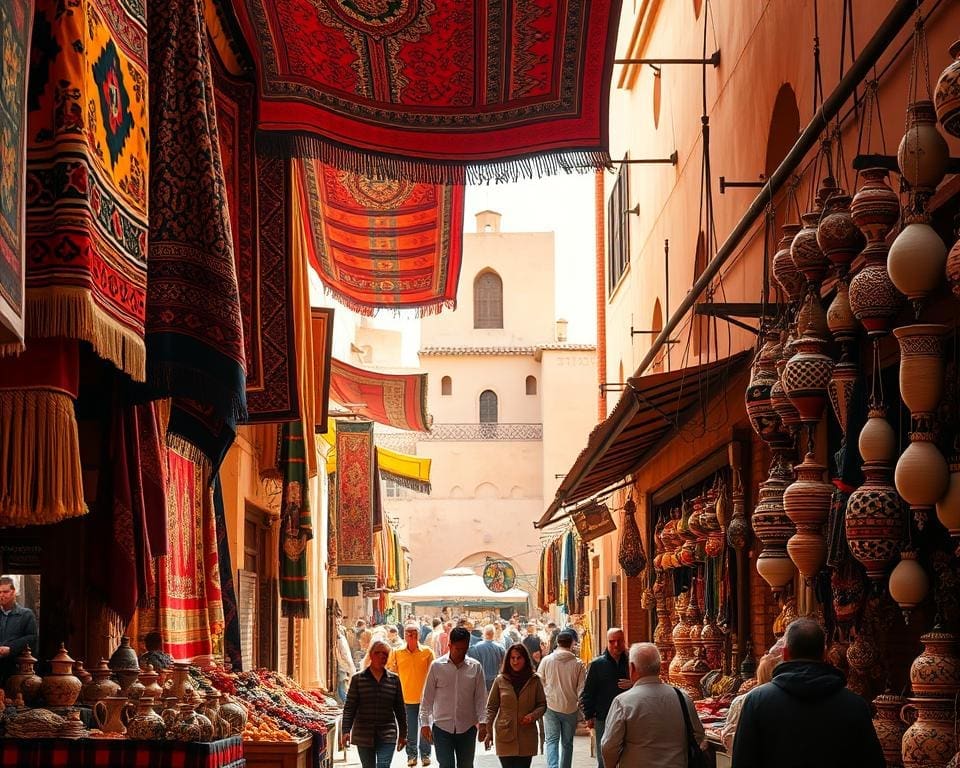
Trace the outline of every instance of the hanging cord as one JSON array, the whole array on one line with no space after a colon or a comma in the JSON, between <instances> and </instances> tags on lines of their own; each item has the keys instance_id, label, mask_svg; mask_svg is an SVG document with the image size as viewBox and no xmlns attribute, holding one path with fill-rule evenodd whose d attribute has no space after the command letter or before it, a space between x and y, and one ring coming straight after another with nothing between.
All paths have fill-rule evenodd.
<instances>
[{"instance_id":1,"label":"hanging cord","mask_svg":"<svg viewBox=\"0 0 960 768\"><path fill-rule=\"evenodd\" d=\"M932 94L930 80L929 53L927 43L924 18L918 0L914 31L912 40L913 46L908 82L908 106L916 103L920 95L920 77L924 80L926 100L932 100ZM914 176L918 176L921 152L913 152ZM905 114L904 134L908 134L910 123L910 109ZM901 174L901 191L909 191L909 185ZM920 205L919 201L911 199L908 204L909 208Z\"/></svg>"},{"instance_id":2,"label":"hanging cord","mask_svg":"<svg viewBox=\"0 0 960 768\"><path fill-rule=\"evenodd\" d=\"M814 0L813 6L814 20L813 53L814 70L813 77L813 114L816 115L824 97L820 51L819 21L818 0Z\"/></svg>"},{"instance_id":3,"label":"hanging cord","mask_svg":"<svg viewBox=\"0 0 960 768\"><path fill-rule=\"evenodd\" d=\"M880 139L879 154L886 154L886 142L882 116L878 98L879 82L874 67L874 77L866 83L862 107L859 117L857 148L857 155L870 154L873 147L873 128L875 115ZM854 179L854 187L858 184L860 171L857 170Z\"/></svg>"}]
</instances>

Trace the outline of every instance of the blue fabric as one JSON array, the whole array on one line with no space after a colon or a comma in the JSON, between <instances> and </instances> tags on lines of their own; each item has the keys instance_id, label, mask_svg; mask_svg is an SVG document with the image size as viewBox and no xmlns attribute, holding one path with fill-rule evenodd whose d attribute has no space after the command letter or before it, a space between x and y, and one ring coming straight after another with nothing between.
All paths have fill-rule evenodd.
<instances>
[{"instance_id":1,"label":"blue fabric","mask_svg":"<svg viewBox=\"0 0 960 768\"><path fill-rule=\"evenodd\" d=\"M501 644L488 640L484 640L468 649L467 655L479 662L483 670L486 688L489 693L493 682L501 670L506 651Z\"/></svg>"},{"instance_id":2,"label":"blue fabric","mask_svg":"<svg viewBox=\"0 0 960 768\"><path fill-rule=\"evenodd\" d=\"M390 768L395 748L394 744L387 742L383 743L379 743L374 747L368 747L358 746L357 749L362 768Z\"/></svg>"},{"instance_id":3,"label":"blue fabric","mask_svg":"<svg viewBox=\"0 0 960 768\"><path fill-rule=\"evenodd\" d=\"M432 731L439 768L473 768L476 745L477 731L475 726L462 733L454 734L445 731L434 725Z\"/></svg>"},{"instance_id":4,"label":"blue fabric","mask_svg":"<svg viewBox=\"0 0 960 768\"><path fill-rule=\"evenodd\" d=\"M407 729L408 739L406 747L406 753L409 760L418 757L418 749L417 738L419 738L419 756L422 758L429 758L431 751L431 745L422 735L419 723L420 703L415 704L405 704L405 708L407 720Z\"/></svg>"},{"instance_id":5,"label":"blue fabric","mask_svg":"<svg viewBox=\"0 0 960 768\"><path fill-rule=\"evenodd\" d=\"M547 768L571 768L573 752L573 742L578 716L578 712L566 713L557 712L547 708L544 718L544 734Z\"/></svg>"}]
</instances>

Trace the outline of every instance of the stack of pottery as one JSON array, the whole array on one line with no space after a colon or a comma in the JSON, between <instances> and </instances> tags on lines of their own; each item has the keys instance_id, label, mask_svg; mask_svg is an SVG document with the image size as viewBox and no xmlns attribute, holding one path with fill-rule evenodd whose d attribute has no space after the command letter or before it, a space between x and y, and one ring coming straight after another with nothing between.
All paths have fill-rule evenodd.
<instances>
[{"instance_id":1,"label":"stack of pottery","mask_svg":"<svg viewBox=\"0 0 960 768\"><path fill-rule=\"evenodd\" d=\"M130 644L129 637L123 636L119 645L110 658L108 664L120 686L120 692L125 695L132 684L137 681L140 671L137 654Z\"/></svg>"},{"instance_id":2,"label":"stack of pottery","mask_svg":"<svg viewBox=\"0 0 960 768\"><path fill-rule=\"evenodd\" d=\"M957 746L954 725L956 717L956 697L960 689L960 658L957 654L957 640L953 634L936 629L920 637L925 649L914 661L910 670L911 689L914 695L903 708L901 716L908 727L903 737L901 753L904 768L918 768L946 764L957 751ZM915 720L908 716L907 712L914 712Z\"/></svg>"},{"instance_id":3,"label":"stack of pottery","mask_svg":"<svg viewBox=\"0 0 960 768\"><path fill-rule=\"evenodd\" d=\"M696 578L692 579L689 591L690 599L685 613L686 617L686 621L689 628L689 653L692 658L698 656L698 650L702 650L701 635L703 615L700 608L696 593L697 587L697 583Z\"/></svg>"},{"instance_id":4,"label":"stack of pottery","mask_svg":"<svg viewBox=\"0 0 960 768\"><path fill-rule=\"evenodd\" d=\"M756 565L757 571L775 593L781 592L793 579L795 571L794 566L786 551L787 540L795 533L794 525L784 512L783 493L794 478L784 454L775 453L771 466L769 477L759 486L759 502L752 516L752 527L762 546Z\"/></svg>"},{"instance_id":5,"label":"stack of pottery","mask_svg":"<svg viewBox=\"0 0 960 768\"><path fill-rule=\"evenodd\" d=\"M700 635L701 643L704 649L705 659L710 670L718 670L722 668L723 664L723 656L724 636L722 631L714 620L713 616L708 616L704 618L704 623Z\"/></svg>"},{"instance_id":6,"label":"stack of pottery","mask_svg":"<svg viewBox=\"0 0 960 768\"><path fill-rule=\"evenodd\" d=\"M674 654L669 666L669 678L672 683L679 685L683 682L681 671L684 664L692 658L689 636L690 628L685 615L688 598L686 594L676 597L675 602L677 621L672 630L672 638L674 649Z\"/></svg>"},{"instance_id":7,"label":"stack of pottery","mask_svg":"<svg viewBox=\"0 0 960 768\"><path fill-rule=\"evenodd\" d=\"M111 679L112 672L109 667L106 659L101 659L100 663L92 671L92 680L81 688L81 701L91 707L95 702L118 694L120 690L120 685Z\"/></svg>"},{"instance_id":8,"label":"stack of pottery","mask_svg":"<svg viewBox=\"0 0 960 768\"><path fill-rule=\"evenodd\" d=\"M15 700L18 694L22 696L24 702L29 706L35 706L38 700L43 681L35 672L35 666L37 659L32 656L30 647L28 645L15 660L17 671L7 679L4 692L9 699Z\"/></svg>"},{"instance_id":9,"label":"stack of pottery","mask_svg":"<svg viewBox=\"0 0 960 768\"><path fill-rule=\"evenodd\" d=\"M787 552L805 581L810 582L826 562L827 545L821 530L829 515L834 486L822 480L826 467L816 462L813 453L807 453L802 463L795 467L796 480L785 489L783 496L783 507L786 514L796 527L796 532L787 542Z\"/></svg>"},{"instance_id":10,"label":"stack of pottery","mask_svg":"<svg viewBox=\"0 0 960 768\"><path fill-rule=\"evenodd\" d=\"M40 694L47 707L71 707L76 703L83 683L73 673L75 660L70 657L63 643L61 643L59 651L55 657L50 660L51 672L43 678L40 688Z\"/></svg>"},{"instance_id":11,"label":"stack of pottery","mask_svg":"<svg viewBox=\"0 0 960 768\"><path fill-rule=\"evenodd\" d=\"M901 750L902 738L906 728L901 718L901 710L906 701L901 697L887 692L874 698L873 703L875 714L873 718L874 728L882 748L887 768L898 768L902 767Z\"/></svg>"}]
</instances>

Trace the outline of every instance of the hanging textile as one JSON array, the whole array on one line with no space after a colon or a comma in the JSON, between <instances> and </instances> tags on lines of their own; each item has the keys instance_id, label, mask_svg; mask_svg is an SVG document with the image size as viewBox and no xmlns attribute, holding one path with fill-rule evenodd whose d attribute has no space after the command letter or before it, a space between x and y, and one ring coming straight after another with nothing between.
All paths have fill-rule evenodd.
<instances>
[{"instance_id":1,"label":"hanging textile","mask_svg":"<svg viewBox=\"0 0 960 768\"><path fill-rule=\"evenodd\" d=\"M224 638L223 642L225 658L230 660L233 672L242 672L241 634L237 598L233 574L232 563L229 547L227 524L221 481L219 474L213 480L213 507L215 520L217 551L224 625Z\"/></svg>"},{"instance_id":2,"label":"hanging textile","mask_svg":"<svg viewBox=\"0 0 960 768\"><path fill-rule=\"evenodd\" d=\"M281 465L283 481L280 526L280 580L281 616L295 618L308 618L310 614L306 548L313 534L310 512L309 488L302 421L296 420L282 425Z\"/></svg>"},{"instance_id":3,"label":"hanging textile","mask_svg":"<svg viewBox=\"0 0 960 768\"><path fill-rule=\"evenodd\" d=\"M181 452L190 451L194 459L206 458L215 472L234 438L237 421L246 418L244 341L228 201L220 152L211 65L201 0L154 0L149 4L151 117L150 238L147 314L148 380L158 393L175 396L167 435Z\"/></svg>"},{"instance_id":4,"label":"hanging textile","mask_svg":"<svg viewBox=\"0 0 960 768\"><path fill-rule=\"evenodd\" d=\"M384 526L384 514L381 489L382 484L378 466L376 451L374 449L373 456L372 523L372 529L374 533L381 531Z\"/></svg>"},{"instance_id":5,"label":"hanging textile","mask_svg":"<svg viewBox=\"0 0 960 768\"><path fill-rule=\"evenodd\" d=\"M328 479L329 484L327 526L327 554L328 572L332 574L339 574L338 561L338 547L337 534L339 527L337 512L337 496L336 492L337 482L336 473L331 473Z\"/></svg>"},{"instance_id":6,"label":"hanging textile","mask_svg":"<svg viewBox=\"0 0 960 768\"><path fill-rule=\"evenodd\" d=\"M52 523L86 513L77 423L74 408L79 386L79 350L76 341L59 338L31 341L28 349L18 357L0 359L0 526L18 526Z\"/></svg>"},{"instance_id":7,"label":"hanging textile","mask_svg":"<svg viewBox=\"0 0 960 768\"><path fill-rule=\"evenodd\" d=\"M329 292L341 303L360 314L371 315L381 308L416 310L418 316L439 312L443 307L454 308L462 256L464 201L464 187L367 177L328 166L313 158L296 163L301 175L309 216L310 262Z\"/></svg>"},{"instance_id":8,"label":"hanging textile","mask_svg":"<svg viewBox=\"0 0 960 768\"><path fill-rule=\"evenodd\" d=\"M336 500L336 560L338 576L375 576L373 556L373 495L374 489L373 460L373 422L356 422L340 421L337 426L336 441L337 445Z\"/></svg>"},{"instance_id":9,"label":"hanging textile","mask_svg":"<svg viewBox=\"0 0 960 768\"><path fill-rule=\"evenodd\" d=\"M4 172L0 181L0 357L18 354L23 350L24 328L24 265L25 169L27 102L27 75L34 10L34 0L10 0L0 5L0 32L5 54L0 84L0 155Z\"/></svg>"},{"instance_id":10,"label":"hanging textile","mask_svg":"<svg viewBox=\"0 0 960 768\"><path fill-rule=\"evenodd\" d=\"M333 358L331 365L331 397L337 402L345 406L349 405L355 413L382 424L400 429L416 431L428 431L432 420L426 413L426 402L427 374L391 374L364 370Z\"/></svg>"},{"instance_id":11,"label":"hanging textile","mask_svg":"<svg viewBox=\"0 0 960 768\"><path fill-rule=\"evenodd\" d=\"M117 4L108 0L73 0L68 12L58 0L37 0L29 60L26 198L26 336L44 338L59 336L89 342L97 354L137 380L145 379L144 311L147 276L147 180L148 174L147 45L145 7L141 4ZM4 159L4 178L12 180L14 160ZM4 38L5 61L15 53ZM4 78L17 72L4 66Z\"/></svg>"},{"instance_id":12,"label":"hanging textile","mask_svg":"<svg viewBox=\"0 0 960 768\"><path fill-rule=\"evenodd\" d=\"M325 433L328 429L328 422L331 363L332 347L333 343L334 309L325 307L311 307L311 324L314 376L314 425L316 433Z\"/></svg>"},{"instance_id":13,"label":"hanging textile","mask_svg":"<svg viewBox=\"0 0 960 768\"><path fill-rule=\"evenodd\" d=\"M280 148L317 155L327 163L371 175L431 182L502 179L543 174L581 166L598 169L608 164L607 139L608 98L620 5L619 0L597 0L592 3L539 0L517 5L420 2L346 3L311 0L241 0L235 3L243 30L251 49L261 88L260 125Z\"/></svg>"}]
</instances>

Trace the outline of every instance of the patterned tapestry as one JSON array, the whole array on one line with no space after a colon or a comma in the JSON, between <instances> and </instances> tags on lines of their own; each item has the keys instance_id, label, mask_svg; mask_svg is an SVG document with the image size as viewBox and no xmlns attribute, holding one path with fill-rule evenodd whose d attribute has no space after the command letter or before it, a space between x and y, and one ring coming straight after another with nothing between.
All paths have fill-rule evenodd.
<instances>
[{"instance_id":1,"label":"patterned tapestry","mask_svg":"<svg viewBox=\"0 0 960 768\"><path fill-rule=\"evenodd\" d=\"M148 381L159 394L175 396L168 434L193 446L216 468L233 439L235 423L246 417L244 341L227 192L221 160L210 58L201 0L153 0L149 9L151 144L149 278L146 311L146 341L149 352ZM174 443L183 451L188 445Z\"/></svg>"},{"instance_id":2,"label":"patterned tapestry","mask_svg":"<svg viewBox=\"0 0 960 768\"><path fill-rule=\"evenodd\" d=\"M0 356L21 352L24 333L24 264L25 148L27 103L26 95L27 73L33 17L33 0L9 0L0 5L0 37L3 41L4 59L0 72L0 165L3 169L0 179Z\"/></svg>"},{"instance_id":3,"label":"patterned tapestry","mask_svg":"<svg viewBox=\"0 0 960 768\"><path fill-rule=\"evenodd\" d=\"M332 356L334 309L323 307L311 307L311 328L314 369L315 401L315 432L320 433L326 432L328 425L329 395L330 389L330 373Z\"/></svg>"},{"instance_id":4,"label":"patterned tapestry","mask_svg":"<svg viewBox=\"0 0 960 768\"><path fill-rule=\"evenodd\" d=\"M167 492L166 497L167 529L177 533L171 539L166 556L157 558L157 599L155 608L140 611L140 630L142 634L155 630L161 633L165 649L178 661L204 654L223 654L224 621L212 489L206 484L202 467L172 449L166 451L167 471Z\"/></svg>"},{"instance_id":5,"label":"patterned tapestry","mask_svg":"<svg viewBox=\"0 0 960 768\"><path fill-rule=\"evenodd\" d=\"M295 163L301 176L308 210L310 261L328 291L342 304L361 314L372 315L380 308L416 310L419 316L440 311L444 307L454 308L462 259L464 187L371 178L329 166L313 158Z\"/></svg>"},{"instance_id":6,"label":"patterned tapestry","mask_svg":"<svg viewBox=\"0 0 960 768\"><path fill-rule=\"evenodd\" d=\"M238 0L235 5L256 65L261 96L260 128L272 133L277 145L315 154L328 163L376 177L406 178L429 182L510 179L581 167L598 168L608 163L608 100L620 7L619 0L529 0L520 4L491 0L475 3L402 0L359 2L340 0Z\"/></svg>"},{"instance_id":7,"label":"patterned tapestry","mask_svg":"<svg viewBox=\"0 0 960 768\"><path fill-rule=\"evenodd\" d=\"M62 336L89 342L98 354L138 381L145 376L144 315L146 286L148 150L147 38L144 5L110 0L37 0L29 62L26 203L26 331L32 337Z\"/></svg>"},{"instance_id":8,"label":"patterned tapestry","mask_svg":"<svg viewBox=\"0 0 960 768\"><path fill-rule=\"evenodd\" d=\"M281 613L283 617L309 618L309 576L307 570L307 546L313 535L310 513L309 486L304 446L303 423L298 419L282 425L281 440L281 469L283 476L281 511L279 588L281 601Z\"/></svg>"},{"instance_id":9,"label":"patterned tapestry","mask_svg":"<svg viewBox=\"0 0 960 768\"><path fill-rule=\"evenodd\" d=\"M375 576L373 554L373 511L374 491L373 422L357 422L341 420L337 423L336 442L338 469L335 476L336 510L336 572L338 577Z\"/></svg>"},{"instance_id":10,"label":"patterned tapestry","mask_svg":"<svg viewBox=\"0 0 960 768\"><path fill-rule=\"evenodd\" d=\"M331 365L331 397L341 405L348 406L356 413L384 425L412 431L428 431L431 420L426 411L426 400L427 374L390 374L363 370L333 358Z\"/></svg>"}]
</instances>

